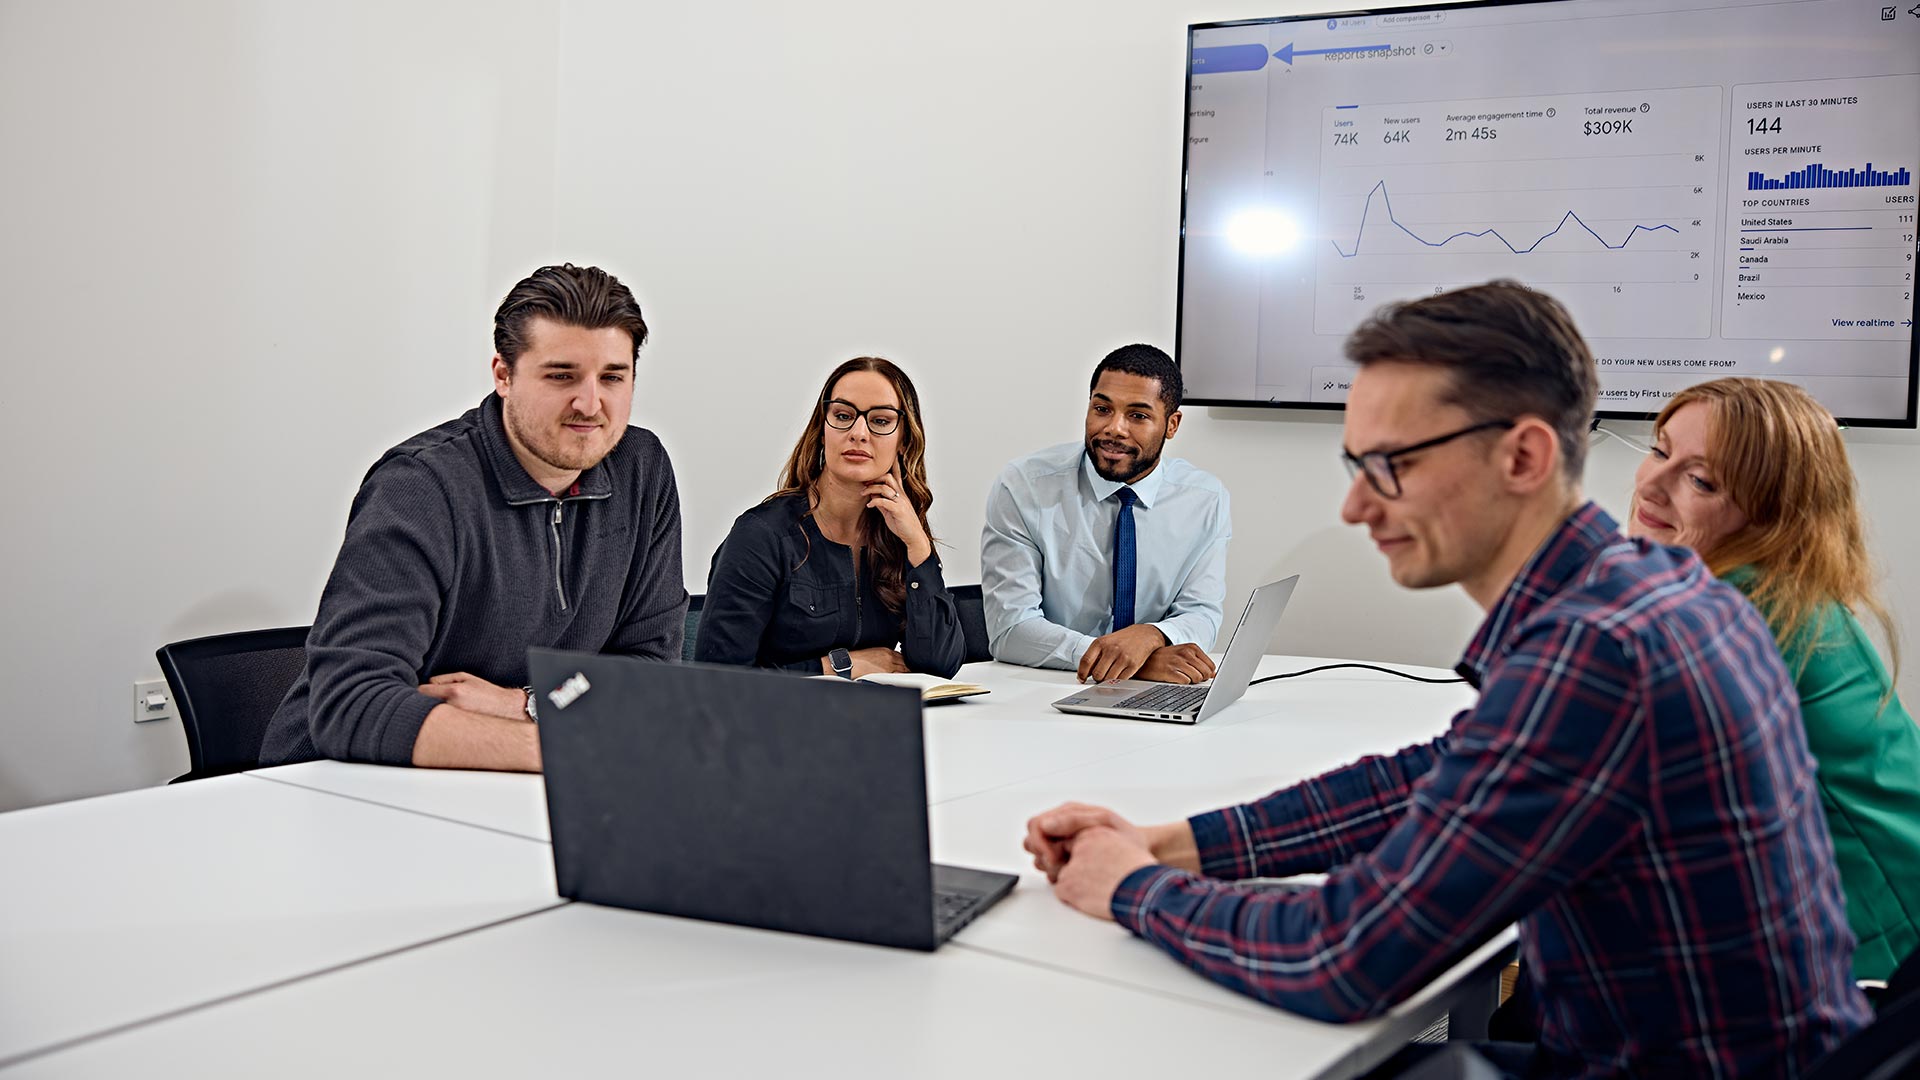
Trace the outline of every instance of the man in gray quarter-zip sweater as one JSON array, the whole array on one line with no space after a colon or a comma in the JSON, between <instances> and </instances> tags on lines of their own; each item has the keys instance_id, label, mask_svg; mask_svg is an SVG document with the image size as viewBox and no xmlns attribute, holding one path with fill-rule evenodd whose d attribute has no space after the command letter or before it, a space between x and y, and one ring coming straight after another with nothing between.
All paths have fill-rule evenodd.
<instances>
[{"instance_id":1,"label":"man in gray quarter-zip sweater","mask_svg":"<svg viewBox=\"0 0 1920 1080\"><path fill-rule=\"evenodd\" d=\"M671 463L655 434L628 425L636 354L647 332L631 293L603 270L568 266L543 268L513 288L495 318L494 393L472 411L393 447L369 470L352 505L346 535L308 639L306 666L269 724L261 752L263 766L321 758L462 768L539 770L539 751L524 684L529 645L619 653L663 660L679 657L687 602L682 573L680 508Z\"/></svg>"}]
</instances>

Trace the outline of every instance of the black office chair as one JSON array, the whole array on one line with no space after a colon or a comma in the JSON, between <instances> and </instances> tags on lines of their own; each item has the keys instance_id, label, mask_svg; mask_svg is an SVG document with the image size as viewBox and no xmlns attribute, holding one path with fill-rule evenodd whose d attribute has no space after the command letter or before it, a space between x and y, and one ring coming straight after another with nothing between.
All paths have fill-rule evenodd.
<instances>
[{"instance_id":1,"label":"black office chair","mask_svg":"<svg viewBox=\"0 0 1920 1080\"><path fill-rule=\"evenodd\" d=\"M216 635L165 645L155 652L162 672L169 686L187 739L192 771L174 779L173 783L236 772L257 766L264 732L276 709L304 668L307 626Z\"/></svg>"},{"instance_id":2,"label":"black office chair","mask_svg":"<svg viewBox=\"0 0 1920 1080\"><path fill-rule=\"evenodd\" d=\"M1916 949L1897 965L1893 973L1885 980L1858 980L1857 984L1877 1013L1895 1002L1920 991L1920 949Z\"/></svg>"},{"instance_id":3,"label":"black office chair","mask_svg":"<svg viewBox=\"0 0 1920 1080\"><path fill-rule=\"evenodd\" d=\"M689 605L685 616L682 655L683 662L693 662L695 653L695 647L704 600L704 594L692 594L689 598Z\"/></svg>"},{"instance_id":4,"label":"black office chair","mask_svg":"<svg viewBox=\"0 0 1920 1080\"><path fill-rule=\"evenodd\" d=\"M1878 1007L1884 1008L1897 1002L1920 996L1920 947L1899 963L1875 1001Z\"/></svg>"},{"instance_id":5,"label":"black office chair","mask_svg":"<svg viewBox=\"0 0 1920 1080\"><path fill-rule=\"evenodd\" d=\"M1882 1000L1878 1014L1873 1022L1819 1062L1807 1076L1811 1080L1910 1080L1920 1076L1920 995L1909 994L1891 1001Z\"/></svg>"},{"instance_id":6,"label":"black office chair","mask_svg":"<svg viewBox=\"0 0 1920 1080\"><path fill-rule=\"evenodd\" d=\"M1503 1073L1466 1042L1449 1042L1441 1049L1433 1052L1416 1064L1396 1074L1398 1080L1500 1080Z\"/></svg>"},{"instance_id":7,"label":"black office chair","mask_svg":"<svg viewBox=\"0 0 1920 1080\"><path fill-rule=\"evenodd\" d=\"M989 661L994 659L989 647L989 640L984 617L984 609L981 585L949 586L949 593L955 600L965 640L965 663Z\"/></svg>"}]
</instances>

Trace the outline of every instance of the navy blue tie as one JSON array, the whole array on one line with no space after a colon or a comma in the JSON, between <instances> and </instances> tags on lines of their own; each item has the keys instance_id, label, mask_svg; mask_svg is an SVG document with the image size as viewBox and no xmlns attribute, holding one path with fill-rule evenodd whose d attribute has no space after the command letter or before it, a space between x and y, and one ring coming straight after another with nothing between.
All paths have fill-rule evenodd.
<instances>
[{"instance_id":1,"label":"navy blue tie","mask_svg":"<svg viewBox=\"0 0 1920 1080\"><path fill-rule=\"evenodd\" d=\"M1135 621L1136 553L1134 522L1132 508L1137 496L1132 487L1124 486L1118 491L1119 505L1114 535L1114 549L1113 630L1117 631L1133 625Z\"/></svg>"}]
</instances>

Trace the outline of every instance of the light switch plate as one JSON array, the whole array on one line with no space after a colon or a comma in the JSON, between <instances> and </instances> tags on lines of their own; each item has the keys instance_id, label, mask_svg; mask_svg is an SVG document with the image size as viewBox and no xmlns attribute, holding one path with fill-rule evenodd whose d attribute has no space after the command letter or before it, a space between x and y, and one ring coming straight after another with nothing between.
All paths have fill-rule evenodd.
<instances>
[{"instance_id":1,"label":"light switch plate","mask_svg":"<svg viewBox=\"0 0 1920 1080\"><path fill-rule=\"evenodd\" d=\"M173 699L172 691L163 678L157 680L135 681L134 686L134 722L139 723L176 719L178 714Z\"/></svg>"}]
</instances>

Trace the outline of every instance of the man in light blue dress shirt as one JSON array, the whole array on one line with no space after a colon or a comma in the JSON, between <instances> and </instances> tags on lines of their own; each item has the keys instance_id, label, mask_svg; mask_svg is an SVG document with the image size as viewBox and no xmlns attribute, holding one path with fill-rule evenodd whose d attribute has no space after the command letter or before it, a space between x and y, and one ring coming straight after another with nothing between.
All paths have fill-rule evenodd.
<instances>
[{"instance_id":1,"label":"man in light blue dress shirt","mask_svg":"<svg viewBox=\"0 0 1920 1080\"><path fill-rule=\"evenodd\" d=\"M1179 683L1201 682L1215 674L1206 650L1214 644L1222 619L1227 545L1231 535L1229 494L1215 477L1161 451L1179 429L1182 388L1179 370L1160 348L1130 344L1104 357L1092 376L1084 442L1063 444L1012 462L994 483L987 501L981 560L985 617L992 652L1001 662L1074 670L1082 680L1141 679Z\"/></svg>"}]
</instances>

